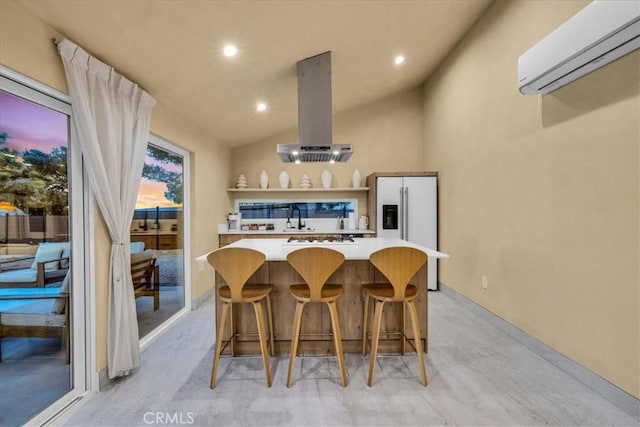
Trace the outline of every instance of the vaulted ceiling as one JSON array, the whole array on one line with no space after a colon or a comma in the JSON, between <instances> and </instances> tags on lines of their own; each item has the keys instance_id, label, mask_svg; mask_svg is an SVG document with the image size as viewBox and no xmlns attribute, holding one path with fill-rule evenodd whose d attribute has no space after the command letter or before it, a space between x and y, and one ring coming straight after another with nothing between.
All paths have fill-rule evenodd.
<instances>
[{"instance_id":1,"label":"vaulted ceiling","mask_svg":"<svg viewBox=\"0 0 640 427\"><path fill-rule=\"evenodd\" d=\"M140 85L160 102L216 139L232 147L256 141L297 126L297 96L296 61L332 50L333 113L363 105L394 93L420 86L490 4L492 0L354 1L312 1L102 0L87 1L69 0L20 0L21 5L60 32ZM236 44L239 53L230 59L222 54L223 46L228 43ZM256 112L256 104L261 100L269 107L262 113ZM394 65L394 57L403 54L406 62L399 66Z\"/></svg>"}]
</instances>

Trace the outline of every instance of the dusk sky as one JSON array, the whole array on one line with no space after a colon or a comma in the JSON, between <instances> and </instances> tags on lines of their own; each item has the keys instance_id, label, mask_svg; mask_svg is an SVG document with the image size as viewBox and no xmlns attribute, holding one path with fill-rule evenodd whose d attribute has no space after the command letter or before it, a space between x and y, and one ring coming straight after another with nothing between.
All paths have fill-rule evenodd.
<instances>
[{"instance_id":1,"label":"dusk sky","mask_svg":"<svg viewBox=\"0 0 640 427\"><path fill-rule=\"evenodd\" d=\"M140 188L136 205L136 209L155 207L174 207L181 206L183 205L178 205L166 199L164 193L167 187L165 183L150 180L142 178Z\"/></svg>"},{"instance_id":2,"label":"dusk sky","mask_svg":"<svg viewBox=\"0 0 640 427\"><path fill-rule=\"evenodd\" d=\"M49 154L52 149L67 145L68 138L67 117L66 115L4 92L0 91L0 133L6 132L10 135L6 142L6 146L19 152L31 149L36 149ZM136 208L180 206L167 200L164 196L166 189L166 184L142 178ZM161 166L167 170L178 172L182 171L181 166L162 164L147 157L145 162Z\"/></svg>"},{"instance_id":3,"label":"dusk sky","mask_svg":"<svg viewBox=\"0 0 640 427\"><path fill-rule=\"evenodd\" d=\"M68 136L66 115L0 91L0 132L7 132L10 137L7 141L7 147L21 152L27 149L34 148L49 154L51 149L67 145Z\"/></svg>"}]
</instances>

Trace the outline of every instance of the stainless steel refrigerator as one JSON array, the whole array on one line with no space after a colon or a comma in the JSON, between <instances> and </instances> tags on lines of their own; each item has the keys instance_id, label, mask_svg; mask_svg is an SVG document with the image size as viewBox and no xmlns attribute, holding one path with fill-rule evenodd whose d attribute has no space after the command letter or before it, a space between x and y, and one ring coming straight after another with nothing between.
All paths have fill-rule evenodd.
<instances>
[{"instance_id":1,"label":"stainless steel refrigerator","mask_svg":"<svg viewBox=\"0 0 640 427\"><path fill-rule=\"evenodd\" d=\"M433 249L437 251L437 176L377 176L376 181L376 228L378 237L392 237L399 238ZM437 260L429 258L428 263L428 289L437 290Z\"/></svg>"}]
</instances>

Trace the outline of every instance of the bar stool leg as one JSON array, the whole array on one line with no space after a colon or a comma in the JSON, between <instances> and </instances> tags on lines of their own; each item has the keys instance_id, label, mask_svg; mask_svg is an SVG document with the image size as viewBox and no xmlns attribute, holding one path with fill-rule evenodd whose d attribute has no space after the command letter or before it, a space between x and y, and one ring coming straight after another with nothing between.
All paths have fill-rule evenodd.
<instances>
[{"instance_id":1,"label":"bar stool leg","mask_svg":"<svg viewBox=\"0 0 640 427\"><path fill-rule=\"evenodd\" d=\"M343 387L347 387L347 376L343 351L341 339L341 335L340 326L336 302L332 301L327 303L330 313L331 320L332 324L333 334L335 345L336 356L337 356L341 374L342 383Z\"/></svg>"},{"instance_id":2,"label":"bar stool leg","mask_svg":"<svg viewBox=\"0 0 640 427\"><path fill-rule=\"evenodd\" d=\"M269 341L270 355L273 357L275 354L274 339L273 320L273 316L270 295L267 295L266 301L267 307L267 311L269 331Z\"/></svg>"},{"instance_id":3,"label":"bar stool leg","mask_svg":"<svg viewBox=\"0 0 640 427\"><path fill-rule=\"evenodd\" d=\"M231 348L231 353L232 357L236 357L236 342L237 344L236 332L235 311L233 305L234 304L230 304L230 318L231 340L230 344Z\"/></svg>"},{"instance_id":4,"label":"bar stool leg","mask_svg":"<svg viewBox=\"0 0 640 427\"><path fill-rule=\"evenodd\" d=\"M404 355L406 351L406 312L404 303L401 303L400 324L401 342L401 346L400 351L401 355Z\"/></svg>"},{"instance_id":5,"label":"bar stool leg","mask_svg":"<svg viewBox=\"0 0 640 427\"><path fill-rule=\"evenodd\" d=\"M367 351L368 339L368 331L370 308L370 301L371 299L366 291L364 291L364 318L362 328L362 355L366 355Z\"/></svg>"},{"instance_id":6,"label":"bar stool leg","mask_svg":"<svg viewBox=\"0 0 640 427\"><path fill-rule=\"evenodd\" d=\"M224 332L225 320L230 307L232 303L222 303L222 311L220 315L219 325L218 332L216 338L216 343L214 353L214 357L211 377L210 388L214 389L216 385L217 371L220 355Z\"/></svg>"},{"instance_id":7,"label":"bar stool leg","mask_svg":"<svg viewBox=\"0 0 640 427\"><path fill-rule=\"evenodd\" d=\"M328 302L326 303L329 311L330 319L332 325L332 329L330 333L329 334L331 339L329 343L328 353L337 357L338 352L337 354L338 349L335 345L335 336L333 330L333 321L331 309Z\"/></svg>"},{"instance_id":8,"label":"bar stool leg","mask_svg":"<svg viewBox=\"0 0 640 427\"><path fill-rule=\"evenodd\" d=\"M288 368L287 387L290 388L292 384L293 375L298 348L299 338L301 326L302 316L305 304L306 303L298 300L296 307L293 332L291 344L289 367Z\"/></svg>"},{"instance_id":9,"label":"bar stool leg","mask_svg":"<svg viewBox=\"0 0 640 427\"><path fill-rule=\"evenodd\" d=\"M368 385L372 387L373 381L374 369L375 367L378 348L380 330L381 326L382 314L384 303L383 301L374 300L375 311L374 316L374 320L373 339L371 347L370 365L369 370Z\"/></svg>"},{"instance_id":10,"label":"bar stool leg","mask_svg":"<svg viewBox=\"0 0 640 427\"><path fill-rule=\"evenodd\" d=\"M424 360L421 337L420 332L418 321L418 315L416 307L414 301L407 301L406 303L409 308L412 324L416 350L420 367L422 382L423 386L427 386L427 375Z\"/></svg>"},{"instance_id":11,"label":"bar stool leg","mask_svg":"<svg viewBox=\"0 0 640 427\"><path fill-rule=\"evenodd\" d=\"M261 303L261 301L253 302L256 317L260 342L261 351L265 373L267 387L271 387L272 384L270 368L270 363L267 350L266 335L264 321L264 315Z\"/></svg>"}]
</instances>

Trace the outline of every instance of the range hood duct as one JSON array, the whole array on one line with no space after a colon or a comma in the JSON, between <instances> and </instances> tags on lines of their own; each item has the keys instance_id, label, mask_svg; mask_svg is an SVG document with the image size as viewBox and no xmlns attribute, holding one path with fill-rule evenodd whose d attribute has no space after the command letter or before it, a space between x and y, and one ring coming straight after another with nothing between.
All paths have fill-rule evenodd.
<instances>
[{"instance_id":1,"label":"range hood duct","mask_svg":"<svg viewBox=\"0 0 640 427\"><path fill-rule=\"evenodd\" d=\"M277 153L283 162L287 163L312 162L346 162L352 154L352 147L347 144L332 144L332 99L331 76L331 52L329 51L297 62L298 92L298 128L299 144L277 144Z\"/></svg>"}]
</instances>

